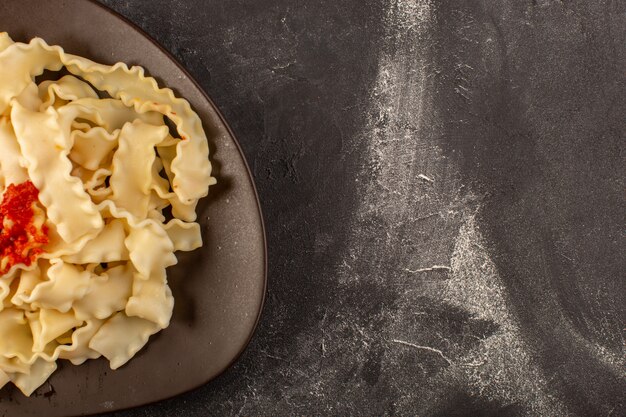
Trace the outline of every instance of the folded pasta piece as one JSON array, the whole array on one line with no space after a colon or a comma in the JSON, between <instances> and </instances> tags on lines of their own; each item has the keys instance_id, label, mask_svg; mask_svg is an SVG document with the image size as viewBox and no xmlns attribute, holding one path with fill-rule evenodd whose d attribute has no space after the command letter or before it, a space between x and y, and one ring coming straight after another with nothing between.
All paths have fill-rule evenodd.
<instances>
[{"instance_id":1,"label":"folded pasta piece","mask_svg":"<svg viewBox=\"0 0 626 417\"><path fill-rule=\"evenodd\" d=\"M33 352L44 352L48 344L68 331L83 324L83 320L78 320L72 312L68 313L62 313L56 310L50 309L41 309L36 312L26 313L30 325L33 338Z\"/></svg>"},{"instance_id":2,"label":"folded pasta piece","mask_svg":"<svg viewBox=\"0 0 626 417\"><path fill-rule=\"evenodd\" d=\"M99 358L102 355L89 347L89 342L98 331L103 324L103 320L91 319L83 326L75 330L72 334L72 343L69 345L63 345L58 347L57 350L59 353L58 357L61 359L66 359L71 361L75 365L79 365L85 362L86 360Z\"/></svg>"},{"instance_id":3,"label":"folded pasta piece","mask_svg":"<svg viewBox=\"0 0 626 417\"><path fill-rule=\"evenodd\" d=\"M8 358L0 356L0 370L2 370L8 374L19 373L28 373L30 369L31 365L27 363L22 361L18 357Z\"/></svg>"},{"instance_id":4,"label":"folded pasta piece","mask_svg":"<svg viewBox=\"0 0 626 417\"><path fill-rule=\"evenodd\" d=\"M23 107L31 111L38 112L42 105L42 102L38 94L38 89L37 85L33 81L24 88L20 94L15 97L14 101L18 103Z\"/></svg>"},{"instance_id":5,"label":"folded pasta piece","mask_svg":"<svg viewBox=\"0 0 626 417\"><path fill-rule=\"evenodd\" d=\"M27 171L21 163L23 158L12 126L8 118L0 117L0 150L0 177L2 178L0 192L3 192L6 187L11 184L20 184L24 182L28 179Z\"/></svg>"},{"instance_id":6,"label":"folded pasta piece","mask_svg":"<svg viewBox=\"0 0 626 417\"><path fill-rule=\"evenodd\" d=\"M33 289L40 283L44 282L43 279L42 272L37 265L34 270L28 271L22 271L19 280L19 284L17 288L15 293L11 299L12 304L17 307L22 306L27 298L31 295Z\"/></svg>"},{"instance_id":7,"label":"folded pasta piece","mask_svg":"<svg viewBox=\"0 0 626 417\"><path fill-rule=\"evenodd\" d=\"M113 158L112 172L110 183L113 194L110 199L119 207L127 211L137 218L142 219L146 218L149 208L152 179L152 169L156 156L155 146L166 138L168 134L168 129L165 125L159 127L138 121L124 125L119 135L119 147Z\"/></svg>"},{"instance_id":8,"label":"folded pasta piece","mask_svg":"<svg viewBox=\"0 0 626 417\"><path fill-rule=\"evenodd\" d=\"M147 218L155 221L158 223L162 224L166 221L166 217L163 214L163 210L169 206L169 202L160 198L153 192L151 192L149 201L148 206Z\"/></svg>"},{"instance_id":9,"label":"folded pasta piece","mask_svg":"<svg viewBox=\"0 0 626 417\"><path fill-rule=\"evenodd\" d=\"M48 259L58 259L64 256L75 254L81 251L94 236L98 234L100 230L93 232L71 242L67 242L59 235L55 222L54 224L49 218L46 224L48 232L49 243L44 246L44 252L41 256L41 258Z\"/></svg>"},{"instance_id":10,"label":"folded pasta piece","mask_svg":"<svg viewBox=\"0 0 626 417\"><path fill-rule=\"evenodd\" d=\"M86 294L79 300L74 303L73 308L77 318L88 320L89 318L106 319L115 313L124 309L132 293L133 277L133 268L128 264L124 264L110 269L101 275L97 275L93 274Z\"/></svg>"},{"instance_id":11,"label":"folded pasta piece","mask_svg":"<svg viewBox=\"0 0 626 417\"><path fill-rule=\"evenodd\" d=\"M33 82L34 77L42 74L45 69L57 71L63 67L63 63L59 59L60 48L51 47L34 39L29 45L18 43L11 44L0 52L0 80L2 80L0 91L0 114L4 114L11 101L21 93L27 86Z\"/></svg>"},{"instance_id":12,"label":"folded pasta piece","mask_svg":"<svg viewBox=\"0 0 626 417\"><path fill-rule=\"evenodd\" d=\"M10 309L4 309L0 314L0 351L5 358L12 358L17 357L25 362L29 362L33 355L32 349L33 343L32 335L29 324L22 310Z\"/></svg>"},{"instance_id":13,"label":"folded pasta piece","mask_svg":"<svg viewBox=\"0 0 626 417\"><path fill-rule=\"evenodd\" d=\"M118 144L119 129L111 133L107 132L103 127L94 127L84 132L80 130L73 130L71 141L73 145L70 155L71 160L89 170L94 171L98 170L104 164Z\"/></svg>"},{"instance_id":14,"label":"folded pasta piece","mask_svg":"<svg viewBox=\"0 0 626 417\"><path fill-rule=\"evenodd\" d=\"M151 277L147 280L136 273L133 285L132 295L128 301L125 312L127 316L138 317L145 319L157 324L161 329L168 328L174 305L174 299L170 289L165 281L158 276Z\"/></svg>"},{"instance_id":15,"label":"folded pasta piece","mask_svg":"<svg viewBox=\"0 0 626 417\"><path fill-rule=\"evenodd\" d=\"M190 202L181 201L175 193L164 193L162 189L155 187L159 184L155 184L154 190L163 198L168 200L172 206L172 212L173 216L187 222L194 222L196 219L196 210L197 200L193 200ZM177 154L177 148L172 146L167 147L158 147L157 149L163 165L164 170L170 182L173 182L175 176L171 166L173 161Z\"/></svg>"},{"instance_id":16,"label":"folded pasta piece","mask_svg":"<svg viewBox=\"0 0 626 417\"><path fill-rule=\"evenodd\" d=\"M107 182L109 178L112 173L109 169L102 168L95 171L91 177L84 185L85 190L88 192L94 201L99 200L98 203L104 200L109 198L111 191L107 186Z\"/></svg>"},{"instance_id":17,"label":"folded pasta piece","mask_svg":"<svg viewBox=\"0 0 626 417\"><path fill-rule=\"evenodd\" d=\"M101 232L86 244L79 252L62 257L63 261L72 264L106 263L113 262L125 261L129 260L129 253L127 248L124 243L126 236L124 221L117 219L112 219L109 223L105 225Z\"/></svg>"},{"instance_id":18,"label":"folded pasta piece","mask_svg":"<svg viewBox=\"0 0 626 417\"><path fill-rule=\"evenodd\" d=\"M170 202L172 206L172 213L175 218L182 220L186 222L195 222L197 217L196 212L198 201L195 200L190 203L183 203L176 199L171 199Z\"/></svg>"},{"instance_id":19,"label":"folded pasta piece","mask_svg":"<svg viewBox=\"0 0 626 417\"><path fill-rule=\"evenodd\" d=\"M186 223L178 219L174 219L167 223L164 228L168 235L174 246L174 251L192 251L202 246L202 238L199 224L195 223Z\"/></svg>"},{"instance_id":20,"label":"folded pasta piece","mask_svg":"<svg viewBox=\"0 0 626 417\"><path fill-rule=\"evenodd\" d=\"M126 124L135 121L142 121L149 124L158 125L163 125L162 116L155 112L138 113L132 108L127 107L120 100L112 99L104 99L84 98L71 102L59 109L61 124L65 130L70 128L73 122L78 119L85 120L95 125L103 128L107 131L111 133L122 128Z\"/></svg>"},{"instance_id":21,"label":"folded pasta piece","mask_svg":"<svg viewBox=\"0 0 626 417\"><path fill-rule=\"evenodd\" d=\"M147 342L150 336L154 334L160 330L159 326L153 322L136 317L129 317L122 313L117 313L102 326L90 341L89 347L101 354L109 360L111 369L115 370L122 366L136 354Z\"/></svg>"},{"instance_id":22,"label":"folded pasta piece","mask_svg":"<svg viewBox=\"0 0 626 417\"><path fill-rule=\"evenodd\" d=\"M27 162L29 176L34 185L40 190L39 199L46 208L48 217L55 223L58 232L65 242L71 242L83 236L97 233L104 226L102 218L88 195L83 189L82 183L78 179L71 176L72 165L67 156L69 150L65 148L66 140L60 128L56 111L49 108L45 113L33 112L26 109L15 101L11 115L20 148Z\"/></svg>"},{"instance_id":23,"label":"folded pasta piece","mask_svg":"<svg viewBox=\"0 0 626 417\"><path fill-rule=\"evenodd\" d=\"M65 104L70 101L74 101L84 98L90 98L97 99L98 95L90 85L74 76L67 75L56 81L49 80L41 83L38 87L39 96L42 101L41 111L45 111L49 107L53 105L60 99Z\"/></svg>"},{"instance_id":24,"label":"folded pasta piece","mask_svg":"<svg viewBox=\"0 0 626 417\"><path fill-rule=\"evenodd\" d=\"M13 384L19 388L26 396L30 396L33 392L47 380L57 368L57 365L55 361L48 361L42 358L40 358L33 363L28 374L16 373L12 378Z\"/></svg>"},{"instance_id":25,"label":"folded pasta piece","mask_svg":"<svg viewBox=\"0 0 626 417\"><path fill-rule=\"evenodd\" d=\"M151 175L150 186L152 198L156 201L160 201L166 207L171 204L169 200L176 197L170 190L170 183L169 179L162 176L162 172L166 170L160 157L155 158L151 168Z\"/></svg>"},{"instance_id":26,"label":"folded pasta piece","mask_svg":"<svg viewBox=\"0 0 626 417\"><path fill-rule=\"evenodd\" d=\"M23 300L35 307L40 308L55 309L63 313L67 312L71 309L74 302L82 298L88 290L90 282L91 274L72 265L58 260L53 260L47 274L50 280L38 284L32 291L31 295Z\"/></svg>"},{"instance_id":27,"label":"folded pasta piece","mask_svg":"<svg viewBox=\"0 0 626 417\"><path fill-rule=\"evenodd\" d=\"M148 221L139 226L131 227L125 243L129 251L129 255L133 265L143 279L148 279L152 277L157 277L165 282L165 268L176 264L177 260L174 254L174 247L172 242L163 227L152 221Z\"/></svg>"}]
</instances>

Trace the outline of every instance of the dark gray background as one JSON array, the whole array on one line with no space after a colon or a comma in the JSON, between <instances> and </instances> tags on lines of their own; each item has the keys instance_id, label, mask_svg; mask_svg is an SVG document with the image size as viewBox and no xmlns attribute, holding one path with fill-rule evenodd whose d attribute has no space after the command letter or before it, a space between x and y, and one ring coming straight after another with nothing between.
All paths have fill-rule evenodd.
<instances>
[{"instance_id":1,"label":"dark gray background","mask_svg":"<svg viewBox=\"0 0 626 417\"><path fill-rule=\"evenodd\" d=\"M143 28L181 61L221 108L241 142L255 176L266 216L270 253L270 287L264 315L252 344L238 363L215 381L187 395L112 416L296 415L379 415L472 416L562 415L591 416L625 415L624 326L626 317L623 256L624 128L625 9L622 1L555 0L393 1L373 0L137 1L101 0Z\"/></svg>"}]
</instances>

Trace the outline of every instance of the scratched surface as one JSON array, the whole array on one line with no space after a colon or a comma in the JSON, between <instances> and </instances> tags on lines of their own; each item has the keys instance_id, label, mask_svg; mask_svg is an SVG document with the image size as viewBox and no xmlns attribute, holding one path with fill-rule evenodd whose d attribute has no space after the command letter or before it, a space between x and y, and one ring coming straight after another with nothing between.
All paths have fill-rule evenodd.
<instances>
[{"instance_id":1,"label":"scratched surface","mask_svg":"<svg viewBox=\"0 0 626 417\"><path fill-rule=\"evenodd\" d=\"M240 361L223 376L196 391L154 405L109 415L118 417L155 416L257 415L584 416L626 415L624 328L626 313L623 252L624 128L625 11L623 2L574 0L382 1L331 0L135 1L101 0L139 25L174 54L218 103L240 140L256 177L266 216L270 251L270 286L265 313L256 337Z\"/></svg>"}]
</instances>

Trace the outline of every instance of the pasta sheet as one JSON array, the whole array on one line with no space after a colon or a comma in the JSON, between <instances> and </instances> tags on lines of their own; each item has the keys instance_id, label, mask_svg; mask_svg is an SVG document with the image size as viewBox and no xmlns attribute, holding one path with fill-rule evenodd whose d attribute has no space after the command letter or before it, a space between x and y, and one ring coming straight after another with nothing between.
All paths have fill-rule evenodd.
<instances>
[{"instance_id":1,"label":"pasta sheet","mask_svg":"<svg viewBox=\"0 0 626 417\"><path fill-rule=\"evenodd\" d=\"M177 263L175 251L190 251L202 246L201 230L196 221L196 205L214 183L207 140L200 119L186 100L175 97L171 90L162 88L139 67L129 67L122 63L108 67L71 54L36 37L29 44L13 42L6 32L0 35L0 196L10 187L30 181L38 191L38 202L32 206L35 217L48 234L48 241L34 262L14 265L0 278L0 388L12 381L27 397L57 369L56 360L65 359L77 365L102 356L109 360L112 370L123 366L148 342L148 337L169 326L174 302L167 280L166 268ZM36 78L46 70L57 71L65 69L70 73L56 80L37 83ZM175 124L176 132L171 132L166 119Z\"/></svg>"}]
</instances>

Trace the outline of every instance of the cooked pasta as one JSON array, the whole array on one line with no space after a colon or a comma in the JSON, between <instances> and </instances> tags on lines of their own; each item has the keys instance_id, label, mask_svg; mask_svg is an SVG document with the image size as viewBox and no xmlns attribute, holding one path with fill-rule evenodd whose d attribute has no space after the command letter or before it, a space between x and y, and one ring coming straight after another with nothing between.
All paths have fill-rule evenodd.
<instances>
[{"instance_id":1,"label":"cooked pasta","mask_svg":"<svg viewBox=\"0 0 626 417\"><path fill-rule=\"evenodd\" d=\"M11 382L29 397L57 368L56 360L65 359L76 365L103 356L114 370L124 365L146 344L150 336L169 326L174 304L165 269L177 263L175 251L190 251L202 246L201 230L196 220L196 205L216 181L211 175L208 143L200 120L187 101L162 88L140 68L119 63L108 67L68 53L36 37L29 44L13 42L7 33L0 33L0 388ZM59 79L36 82L44 70L67 73ZM176 132L166 123L167 118L176 126Z\"/></svg>"}]
</instances>

